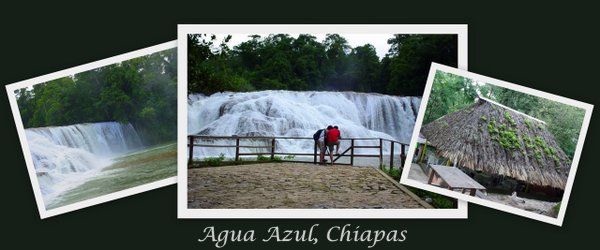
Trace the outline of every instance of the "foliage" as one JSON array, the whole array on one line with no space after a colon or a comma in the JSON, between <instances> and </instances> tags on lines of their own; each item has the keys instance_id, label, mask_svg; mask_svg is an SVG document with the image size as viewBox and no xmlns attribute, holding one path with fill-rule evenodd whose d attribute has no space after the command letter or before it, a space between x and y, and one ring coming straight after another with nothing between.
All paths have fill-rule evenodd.
<instances>
[{"instance_id":1,"label":"foliage","mask_svg":"<svg viewBox=\"0 0 600 250\"><path fill-rule=\"evenodd\" d=\"M505 127L501 127L501 129L499 133L498 143L504 148L510 150L519 149L523 148L519 140L519 137L516 132L513 128L508 129L508 131Z\"/></svg>"},{"instance_id":2,"label":"foliage","mask_svg":"<svg viewBox=\"0 0 600 250\"><path fill-rule=\"evenodd\" d=\"M287 155L282 159L287 160L294 160L295 159L295 155Z\"/></svg>"},{"instance_id":3,"label":"foliage","mask_svg":"<svg viewBox=\"0 0 600 250\"><path fill-rule=\"evenodd\" d=\"M381 167L383 167L383 171L389 176L395 180L400 181L401 173L400 169L394 168L390 168L385 165L385 164Z\"/></svg>"},{"instance_id":4,"label":"foliage","mask_svg":"<svg viewBox=\"0 0 600 250\"><path fill-rule=\"evenodd\" d=\"M219 157L209 157L204 159L205 162L210 166L218 166L222 164L222 163L225 159L225 157L223 153L221 153L220 152Z\"/></svg>"},{"instance_id":5,"label":"foliage","mask_svg":"<svg viewBox=\"0 0 600 250\"><path fill-rule=\"evenodd\" d=\"M525 126L531 130L541 130L547 128L561 148L569 158L573 158L584 116L585 110L539 97L489 84L474 83L471 79L449 73L438 71L435 76L424 118L424 124L429 123L445 115L462 109L474 103L475 99L478 95L485 97L541 120L546 124L525 119ZM513 139L519 136L513 135L505 126L516 126L514 119L508 112L504 112L504 118L508 124L496 124L492 117L486 117L489 121L487 128L490 135L496 134L500 136L494 140L505 138L504 143L506 147L515 149L520 148ZM545 149L545 144L535 143L534 139L523 138L525 148L531 149L540 148L540 158ZM552 149L548 148L550 155L554 155Z\"/></svg>"},{"instance_id":6,"label":"foliage","mask_svg":"<svg viewBox=\"0 0 600 250\"><path fill-rule=\"evenodd\" d=\"M25 88L15 91L19 108L23 123L26 128L50 126L56 126L107 121L116 121L124 123L132 123L143 136L146 142L153 144L158 142L176 140L176 95L177 77L176 72L177 52L174 48L84 72L35 85L31 88Z\"/></svg>"},{"instance_id":7,"label":"foliage","mask_svg":"<svg viewBox=\"0 0 600 250\"><path fill-rule=\"evenodd\" d=\"M516 124L514 120L508 111L505 111L504 114L504 118L511 124L509 125L515 126Z\"/></svg>"},{"instance_id":8,"label":"foliage","mask_svg":"<svg viewBox=\"0 0 600 250\"><path fill-rule=\"evenodd\" d=\"M271 34L267 36L251 35L250 39L230 49L228 45L231 35L218 42L216 36L203 34L188 35L188 92L208 94L226 91L234 92L271 89L353 91L386 93L396 95L422 95L431 61L456 66L457 62L457 35L393 35L387 42L392 45L388 54L382 60L377 56L375 48L370 43L352 48L344 37L338 34L328 34L323 41L317 41L315 36L302 34L295 38L285 34Z\"/></svg>"},{"instance_id":9,"label":"foliage","mask_svg":"<svg viewBox=\"0 0 600 250\"><path fill-rule=\"evenodd\" d=\"M438 194L423 190L411 187L407 187L410 191L414 193L418 196L422 198L424 201L427 197L432 199L431 205L437 208L456 208L456 201L455 199L444 196Z\"/></svg>"},{"instance_id":10,"label":"foliage","mask_svg":"<svg viewBox=\"0 0 600 250\"><path fill-rule=\"evenodd\" d=\"M466 78L440 71L437 71L435 76L424 119L424 124L431 122L445 115L462 109L473 103L477 96L476 87L472 85L471 80Z\"/></svg>"},{"instance_id":11,"label":"foliage","mask_svg":"<svg viewBox=\"0 0 600 250\"><path fill-rule=\"evenodd\" d=\"M547 124L537 123L537 129L543 130L545 126L555 138L557 142L570 159L573 157L583 120L585 110L575 107L556 102L551 100L492 85L485 84L490 91L487 97L521 112L537 118L545 122ZM533 124L527 124L529 122L526 120L526 127L533 129Z\"/></svg>"},{"instance_id":12,"label":"foliage","mask_svg":"<svg viewBox=\"0 0 600 250\"><path fill-rule=\"evenodd\" d=\"M262 155L258 155L257 157L257 161L261 162L264 161L269 161L271 160L270 157L269 157Z\"/></svg>"},{"instance_id":13,"label":"foliage","mask_svg":"<svg viewBox=\"0 0 600 250\"><path fill-rule=\"evenodd\" d=\"M561 204L559 201L559 203L552 207L552 210L557 216L560 210Z\"/></svg>"}]
</instances>

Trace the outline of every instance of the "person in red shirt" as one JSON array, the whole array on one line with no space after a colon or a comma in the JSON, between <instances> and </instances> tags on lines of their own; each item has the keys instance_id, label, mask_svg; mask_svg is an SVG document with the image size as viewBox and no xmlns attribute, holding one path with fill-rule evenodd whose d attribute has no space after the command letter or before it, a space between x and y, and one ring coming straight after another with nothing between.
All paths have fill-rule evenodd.
<instances>
[{"instance_id":1,"label":"person in red shirt","mask_svg":"<svg viewBox=\"0 0 600 250\"><path fill-rule=\"evenodd\" d=\"M340 131L339 130L337 126L330 126L332 125L328 126L327 140L327 145L329 149L329 151L331 163L333 166L333 149L335 145L336 147L336 155L339 154L339 147L340 143L339 139L341 139Z\"/></svg>"}]
</instances>

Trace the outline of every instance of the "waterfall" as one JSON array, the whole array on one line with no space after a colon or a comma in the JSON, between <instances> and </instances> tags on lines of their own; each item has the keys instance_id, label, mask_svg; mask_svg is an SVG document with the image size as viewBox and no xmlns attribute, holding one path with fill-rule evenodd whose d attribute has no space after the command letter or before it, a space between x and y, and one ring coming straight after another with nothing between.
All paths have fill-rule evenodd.
<instances>
[{"instance_id":1,"label":"waterfall","mask_svg":"<svg viewBox=\"0 0 600 250\"><path fill-rule=\"evenodd\" d=\"M45 200L61 191L82 183L86 176L92 175L103 167L110 164L110 159L124 154L133 150L143 147L142 141L134 128L131 124L122 124L115 122L104 122L100 123L80 124L66 126L33 128L25 129L27 140L40 185L41 190Z\"/></svg>"},{"instance_id":2,"label":"waterfall","mask_svg":"<svg viewBox=\"0 0 600 250\"><path fill-rule=\"evenodd\" d=\"M260 91L240 93L218 93L208 96L193 94L188 96L188 134L223 136L278 136L311 137L316 130L331 125L336 125L340 127L342 137L367 138L382 138L395 140L406 143L410 141L420 102L420 97L405 97L368 93L345 92L287 91ZM309 140L278 140L277 151L288 152L312 152L313 142ZM197 157L215 156L222 152L231 157L234 149L212 148L200 148L193 153ZM219 140L219 142L211 141L216 144L231 144L231 140ZM363 142L361 145L374 145L379 142ZM252 142L253 145L268 145L264 142ZM347 147L347 141L342 141L342 149ZM242 148L242 152L252 150Z\"/></svg>"}]
</instances>

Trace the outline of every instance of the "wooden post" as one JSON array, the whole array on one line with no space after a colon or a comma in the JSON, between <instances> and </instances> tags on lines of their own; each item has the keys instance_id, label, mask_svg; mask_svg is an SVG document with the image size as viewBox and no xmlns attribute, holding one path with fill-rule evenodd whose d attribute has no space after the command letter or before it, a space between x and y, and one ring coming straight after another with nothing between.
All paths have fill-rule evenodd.
<instances>
[{"instance_id":1,"label":"wooden post","mask_svg":"<svg viewBox=\"0 0 600 250\"><path fill-rule=\"evenodd\" d=\"M237 137L236 140L235 158L236 164L239 160L239 154L240 144L239 137Z\"/></svg>"},{"instance_id":2,"label":"wooden post","mask_svg":"<svg viewBox=\"0 0 600 250\"><path fill-rule=\"evenodd\" d=\"M476 189L471 189L470 192L470 196L475 196L476 192Z\"/></svg>"},{"instance_id":3,"label":"wooden post","mask_svg":"<svg viewBox=\"0 0 600 250\"><path fill-rule=\"evenodd\" d=\"M273 160L274 160L275 146L275 138L272 138L271 143L271 155L270 159Z\"/></svg>"},{"instance_id":4,"label":"wooden post","mask_svg":"<svg viewBox=\"0 0 600 250\"><path fill-rule=\"evenodd\" d=\"M391 145L390 163L390 170L389 168L390 174L393 168L394 151L394 143L395 145L394 141L390 141Z\"/></svg>"},{"instance_id":5,"label":"wooden post","mask_svg":"<svg viewBox=\"0 0 600 250\"><path fill-rule=\"evenodd\" d=\"M188 166L192 164L193 154L194 138L193 136L189 136L189 146L188 144L189 149L189 153Z\"/></svg>"},{"instance_id":6,"label":"wooden post","mask_svg":"<svg viewBox=\"0 0 600 250\"><path fill-rule=\"evenodd\" d=\"M431 168L430 173L428 180L428 184L431 184L433 180L435 173L436 172L432 169Z\"/></svg>"},{"instance_id":7,"label":"wooden post","mask_svg":"<svg viewBox=\"0 0 600 250\"><path fill-rule=\"evenodd\" d=\"M426 139L425 144L423 144L423 149L420 156L419 161L419 163L422 163L427 149L427 141Z\"/></svg>"},{"instance_id":8,"label":"wooden post","mask_svg":"<svg viewBox=\"0 0 600 250\"><path fill-rule=\"evenodd\" d=\"M317 164L317 141L315 141L314 146L314 164Z\"/></svg>"},{"instance_id":9,"label":"wooden post","mask_svg":"<svg viewBox=\"0 0 600 250\"><path fill-rule=\"evenodd\" d=\"M350 165L353 166L354 158L354 139L351 139L351 144L350 148L351 150L350 154L351 152Z\"/></svg>"},{"instance_id":10,"label":"wooden post","mask_svg":"<svg viewBox=\"0 0 600 250\"><path fill-rule=\"evenodd\" d=\"M401 144L401 152L400 154L401 164L399 168L402 172L406 159L405 150L405 146L407 145Z\"/></svg>"},{"instance_id":11,"label":"wooden post","mask_svg":"<svg viewBox=\"0 0 600 250\"><path fill-rule=\"evenodd\" d=\"M383 149L382 145L383 141L380 137L379 142L379 163L380 169L383 169L383 159L382 161L383 150L381 149Z\"/></svg>"}]
</instances>

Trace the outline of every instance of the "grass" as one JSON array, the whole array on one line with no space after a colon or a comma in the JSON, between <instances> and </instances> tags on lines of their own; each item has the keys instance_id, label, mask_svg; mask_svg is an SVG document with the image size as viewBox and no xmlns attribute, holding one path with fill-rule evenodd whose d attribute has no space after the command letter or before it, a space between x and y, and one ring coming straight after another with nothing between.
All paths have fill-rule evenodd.
<instances>
[{"instance_id":1,"label":"grass","mask_svg":"<svg viewBox=\"0 0 600 250\"><path fill-rule=\"evenodd\" d=\"M383 165L383 170L387 175L391 177L395 180L400 181L401 172L400 171L398 168L392 168L390 171L390 168L385 165Z\"/></svg>"},{"instance_id":2,"label":"grass","mask_svg":"<svg viewBox=\"0 0 600 250\"><path fill-rule=\"evenodd\" d=\"M279 156L274 156L272 160L270 156L258 155L255 160L251 159L245 159L240 157L237 161L233 160L227 160L225 156L221 153L218 157L207 157L200 161L195 161L190 164L189 168L194 168L210 166L221 166L240 165L255 164L259 163L278 162L291 161L295 159L295 155L287 155L283 157Z\"/></svg>"},{"instance_id":3,"label":"grass","mask_svg":"<svg viewBox=\"0 0 600 250\"><path fill-rule=\"evenodd\" d=\"M428 198L432 199L430 204L436 208L456 208L457 200L455 199L444 196L438 194L423 190L407 186L406 186L410 191L414 193L422 199L425 200Z\"/></svg>"},{"instance_id":4,"label":"grass","mask_svg":"<svg viewBox=\"0 0 600 250\"><path fill-rule=\"evenodd\" d=\"M204 159L206 163L210 166L218 166L222 164L222 163L225 159L225 157L223 153L220 153L219 157L209 157Z\"/></svg>"}]
</instances>

